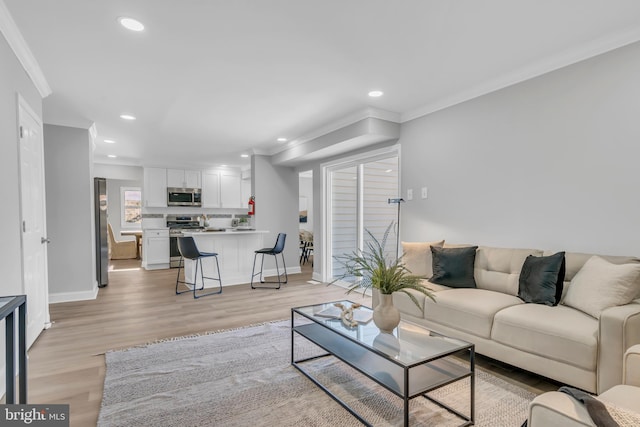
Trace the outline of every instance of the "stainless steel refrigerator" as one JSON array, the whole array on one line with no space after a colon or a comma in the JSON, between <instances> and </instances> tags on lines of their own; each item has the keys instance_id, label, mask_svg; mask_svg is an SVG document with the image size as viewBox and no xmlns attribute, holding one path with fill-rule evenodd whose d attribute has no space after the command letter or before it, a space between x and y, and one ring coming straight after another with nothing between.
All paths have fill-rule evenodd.
<instances>
[{"instance_id":1,"label":"stainless steel refrigerator","mask_svg":"<svg viewBox=\"0 0 640 427\"><path fill-rule=\"evenodd\" d=\"M107 190L105 178L94 178L94 204L95 222L96 262L96 268L97 282L99 287L104 287L108 285L108 269L109 261L108 257L107 204Z\"/></svg>"}]
</instances>

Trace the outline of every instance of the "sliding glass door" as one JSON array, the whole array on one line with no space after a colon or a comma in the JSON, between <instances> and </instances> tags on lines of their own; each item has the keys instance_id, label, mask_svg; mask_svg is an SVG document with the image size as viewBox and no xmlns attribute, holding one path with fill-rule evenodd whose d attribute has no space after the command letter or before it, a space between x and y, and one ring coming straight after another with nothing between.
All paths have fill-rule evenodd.
<instances>
[{"instance_id":1,"label":"sliding glass door","mask_svg":"<svg viewBox=\"0 0 640 427\"><path fill-rule=\"evenodd\" d=\"M388 202L399 199L398 156L362 164L362 177L364 185L362 190L363 206L362 227L365 231L363 235L364 248L371 239L371 234L381 243L386 239L385 252L387 258L397 256L398 204ZM385 232L390 228L389 234L385 236Z\"/></svg>"},{"instance_id":2,"label":"sliding glass door","mask_svg":"<svg viewBox=\"0 0 640 427\"><path fill-rule=\"evenodd\" d=\"M397 152L374 156L366 157L327 168L327 231L327 256L328 278L343 277L344 269L337 258L365 248L373 235L380 243L385 237L385 233L391 225L390 231L386 237L385 253L391 258L397 254L397 237L398 203L389 203L389 199L399 199L399 165ZM352 282L355 278L344 278L345 281Z\"/></svg>"},{"instance_id":3,"label":"sliding glass door","mask_svg":"<svg viewBox=\"0 0 640 427\"><path fill-rule=\"evenodd\" d=\"M358 166L351 166L346 168L336 170L331 172L331 189L330 193L331 201L331 221L330 236L332 253L334 257L351 253L358 247L358 242L360 238L357 227L354 225L358 223ZM339 263L332 262L332 277L339 277L344 274L344 270Z\"/></svg>"}]
</instances>

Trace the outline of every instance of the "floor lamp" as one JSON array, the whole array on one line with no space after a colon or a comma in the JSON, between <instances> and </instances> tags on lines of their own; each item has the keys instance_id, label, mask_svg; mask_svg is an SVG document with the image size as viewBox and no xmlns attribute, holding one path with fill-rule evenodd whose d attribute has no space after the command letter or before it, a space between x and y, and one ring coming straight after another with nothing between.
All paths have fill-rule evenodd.
<instances>
[{"instance_id":1,"label":"floor lamp","mask_svg":"<svg viewBox=\"0 0 640 427\"><path fill-rule=\"evenodd\" d=\"M389 198L388 200L388 204L397 204L397 231L396 233L397 237L396 256L400 256L400 205L406 201L402 198Z\"/></svg>"}]
</instances>

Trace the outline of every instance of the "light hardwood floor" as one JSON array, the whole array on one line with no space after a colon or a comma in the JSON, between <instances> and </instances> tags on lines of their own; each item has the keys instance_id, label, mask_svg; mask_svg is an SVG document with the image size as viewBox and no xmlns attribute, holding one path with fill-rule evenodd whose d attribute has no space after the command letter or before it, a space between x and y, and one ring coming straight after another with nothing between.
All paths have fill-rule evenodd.
<instances>
[{"instance_id":1,"label":"light hardwood floor","mask_svg":"<svg viewBox=\"0 0 640 427\"><path fill-rule=\"evenodd\" d=\"M109 275L109 286L100 289L97 300L55 304L51 305L52 327L42 333L29 352L28 392L29 403L70 404L71 426L83 427L96 425L99 412L105 373L104 353L110 350L126 348L167 338L218 330L289 318L291 307L347 298L370 306L370 298L354 293L346 296L343 288L321 284L309 284L311 273L309 265L304 266L303 273L289 276L289 283L278 290L251 290L248 284L225 287L222 294L194 300L190 294L174 295L176 269L151 271L141 270L139 261L113 261ZM508 380L526 387L537 393L557 389L558 385L532 374L478 357L478 364Z\"/></svg>"}]
</instances>

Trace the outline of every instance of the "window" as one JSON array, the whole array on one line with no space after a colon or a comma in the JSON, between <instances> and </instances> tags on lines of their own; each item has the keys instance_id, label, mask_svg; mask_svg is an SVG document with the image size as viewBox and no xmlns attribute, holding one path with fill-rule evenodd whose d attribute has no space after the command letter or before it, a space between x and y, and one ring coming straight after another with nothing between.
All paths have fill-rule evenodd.
<instances>
[{"instance_id":1,"label":"window","mask_svg":"<svg viewBox=\"0 0 640 427\"><path fill-rule=\"evenodd\" d=\"M138 187L121 187L121 228L140 228L142 216L141 207L141 189Z\"/></svg>"}]
</instances>

